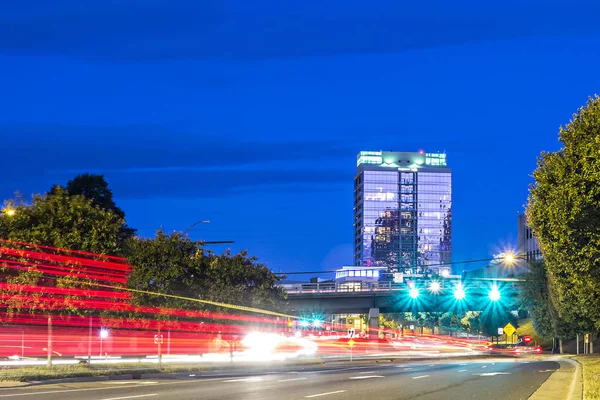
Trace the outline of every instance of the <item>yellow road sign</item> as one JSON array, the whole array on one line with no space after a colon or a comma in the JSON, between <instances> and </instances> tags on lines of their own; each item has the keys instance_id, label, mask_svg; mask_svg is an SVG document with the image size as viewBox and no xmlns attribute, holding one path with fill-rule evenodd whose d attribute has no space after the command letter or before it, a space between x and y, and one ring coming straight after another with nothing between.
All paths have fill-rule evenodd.
<instances>
[{"instance_id":1,"label":"yellow road sign","mask_svg":"<svg viewBox=\"0 0 600 400\"><path fill-rule=\"evenodd\" d=\"M509 336L512 336L516 331L516 329L512 324L508 323L503 329L504 333Z\"/></svg>"},{"instance_id":2,"label":"yellow road sign","mask_svg":"<svg viewBox=\"0 0 600 400\"><path fill-rule=\"evenodd\" d=\"M351 339L348 341L348 345L351 347L353 347L355 343L355 341Z\"/></svg>"}]
</instances>

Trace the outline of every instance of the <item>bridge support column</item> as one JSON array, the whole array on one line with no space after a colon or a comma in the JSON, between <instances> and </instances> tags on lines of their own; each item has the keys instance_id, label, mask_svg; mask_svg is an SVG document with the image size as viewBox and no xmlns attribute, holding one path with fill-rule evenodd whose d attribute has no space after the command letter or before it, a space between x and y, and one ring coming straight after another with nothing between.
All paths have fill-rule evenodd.
<instances>
[{"instance_id":1,"label":"bridge support column","mask_svg":"<svg viewBox=\"0 0 600 400\"><path fill-rule=\"evenodd\" d=\"M368 325L369 327L369 340L376 340L378 339L379 327L379 308L370 308L369 311Z\"/></svg>"}]
</instances>

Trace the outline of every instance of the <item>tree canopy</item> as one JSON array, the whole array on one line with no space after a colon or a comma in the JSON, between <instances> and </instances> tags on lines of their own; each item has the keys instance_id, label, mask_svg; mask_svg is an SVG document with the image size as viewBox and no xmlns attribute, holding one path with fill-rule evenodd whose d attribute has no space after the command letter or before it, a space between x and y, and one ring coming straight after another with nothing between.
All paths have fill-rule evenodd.
<instances>
[{"instance_id":1,"label":"tree canopy","mask_svg":"<svg viewBox=\"0 0 600 400\"><path fill-rule=\"evenodd\" d=\"M21 196L5 202L5 210L0 217L0 237L10 240L90 252L101 254L118 255L122 254L124 247L124 239L119 235L125 222L122 218L110 211L95 206L92 201L81 195L70 195L63 187L57 186L48 194L34 196L33 201L28 205Z\"/></svg>"},{"instance_id":2,"label":"tree canopy","mask_svg":"<svg viewBox=\"0 0 600 400\"><path fill-rule=\"evenodd\" d=\"M538 159L538 165L533 174L536 183L530 187L526 216L534 235L538 240L546 264L549 288L558 315L563 321L576 322L583 327L594 325L600 330L600 235L600 99L597 95L575 114L569 124L560 128L559 139L564 148L556 152L543 152Z\"/></svg>"},{"instance_id":3,"label":"tree canopy","mask_svg":"<svg viewBox=\"0 0 600 400\"><path fill-rule=\"evenodd\" d=\"M200 242L194 242L179 233L166 234L160 229L153 239L134 238L131 242L129 263L134 267L128 282L129 287L134 289L230 304L240 304L246 306L280 312L285 299L285 292L278 285L280 278L265 266L245 252L233 255L228 252L220 255L205 250ZM160 306L202 310L206 309L206 305L179 299L136 293L133 298L136 304L147 306ZM227 308L226 312L236 312Z\"/></svg>"}]
</instances>

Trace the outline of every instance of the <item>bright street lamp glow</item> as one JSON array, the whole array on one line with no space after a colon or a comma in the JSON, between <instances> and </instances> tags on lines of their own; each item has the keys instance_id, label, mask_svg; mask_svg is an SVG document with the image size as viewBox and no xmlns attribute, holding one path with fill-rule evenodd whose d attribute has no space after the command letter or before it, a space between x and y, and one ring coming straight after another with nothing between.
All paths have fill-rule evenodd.
<instances>
[{"instance_id":1,"label":"bright street lamp glow","mask_svg":"<svg viewBox=\"0 0 600 400\"><path fill-rule=\"evenodd\" d=\"M514 254L510 253L506 253L504 256L504 262L509 265L513 265L516 261L516 258Z\"/></svg>"},{"instance_id":2,"label":"bright street lamp glow","mask_svg":"<svg viewBox=\"0 0 600 400\"><path fill-rule=\"evenodd\" d=\"M319 327L321 325L321 321L319 319L315 319L313 322L313 326L315 327Z\"/></svg>"},{"instance_id":3,"label":"bright street lamp glow","mask_svg":"<svg viewBox=\"0 0 600 400\"><path fill-rule=\"evenodd\" d=\"M454 295L455 299L459 300L463 300L465 297L465 293L464 289L461 288L463 287L457 287L454 292Z\"/></svg>"},{"instance_id":4,"label":"bright street lamp glow","mask_svg":"<svg viewBox=\"0 0 600 400\"><path fill-rule=\"evenodd\" d=\"M416 299L419 295L419 290L416 288L411 288L409 292L409 296L414 299Z\"/></svg>"},{"instance_id":5,"label":"bright street lamp glow","mask_svg":"<svg viewBox=\"0 0 600 400\"><path fill-rule=\"evenodd\" d=\"M501 295L497 287L493 287L490 292L489 295L490 300L493 301L498 301L501 297Z\"/></svg>"},{"instance_id":6,"label":"bright street lamp glow","mask_svg":"<svg viewBox=\"0 0 600 400\"><path fill-rule=\"evenodd\" d=\"M105 329L101 329L100 333L100 337L103 339L104 339L108 338L109 334L109 331Z\"/></svg>"},{"instance_id":7,"label":"bright street lamp glow","mask_svg":"<svg viewBox=\"0 0 600 400\"><path fill-rule=\"evenodd\" d=\"M437 293L440 291L441 287L440 283L436 281L434 281L430 283L429 290L433 293Z\"/></svg>"},{"instance_id":8,"label":"bright street lamp glow","mask_svg":"<svg viewBox=\"0 0 600 400\"><path fill-rule=\"evenodd\" d=\"M309 323L307 320L302 320L300 323L301 327L308 327Z\"/></svg>"}]
</instances>

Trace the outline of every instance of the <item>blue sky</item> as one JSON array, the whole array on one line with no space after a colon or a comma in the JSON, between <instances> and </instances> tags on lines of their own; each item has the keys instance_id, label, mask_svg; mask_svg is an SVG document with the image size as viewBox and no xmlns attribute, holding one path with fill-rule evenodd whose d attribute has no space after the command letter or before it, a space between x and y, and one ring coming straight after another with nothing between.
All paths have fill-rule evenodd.
<instances>
[{"instance_id":1,"label":"blue sky","mask_svg":"<svg viewBox=\"0 0 600 400\"><path fill-rule=\"evenodd\" d=\"M276 271L325 270L352 263L352 182L358 150L445 151L454 174L453 257L455 261L483 258L516 241L517 212L522 211L538 152L558 149L557 130L592 94L600 92L600 75L595 72L600 62L600 4L590 1L414 2L382 1L367 5L361 1L140 1L7 0L0 15L0 133L2 144L0 195L8 199L16 189L26 194L42 192L83 172L104 173L129 221L143 236L151 236L157 227L184 230L200 218L212 221L191 231L193 239L236 240L232 250L248 249Z\"/></svg>"}]
</instances>

